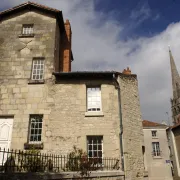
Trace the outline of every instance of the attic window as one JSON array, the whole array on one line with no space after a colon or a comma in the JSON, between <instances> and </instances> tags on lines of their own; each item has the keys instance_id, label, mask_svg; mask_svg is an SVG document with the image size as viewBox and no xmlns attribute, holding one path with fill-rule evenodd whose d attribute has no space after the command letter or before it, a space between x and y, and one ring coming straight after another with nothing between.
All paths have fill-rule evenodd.
<instances>
[{"instance_id":1,"label":"attic window","mask_svg":"<svg viewBox=\"0 0 180 180\"><path fill-rule=\"evenodd\" d=\"M24 24L22 28L22 35L32 35L33 33L33 24Z\"/></svg>"}]
</instances>

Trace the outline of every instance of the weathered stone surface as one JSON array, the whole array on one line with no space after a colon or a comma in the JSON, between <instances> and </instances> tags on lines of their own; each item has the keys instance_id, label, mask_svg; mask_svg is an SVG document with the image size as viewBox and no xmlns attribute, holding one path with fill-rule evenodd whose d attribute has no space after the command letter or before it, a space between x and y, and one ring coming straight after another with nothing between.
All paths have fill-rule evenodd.
<instances>
[{"instance_id":1,"label":"weathered stone surface","mask_svg":"<svg viewBox=\"0 0 180 180\"><path fill-rule=\"evenodd\" d=\"M14 115L14 120L12 136L11 148L16 149L23 149L28 137L29 114L43 114L43 124L42 141L44 145L42 152L66 155L71 151L74 145L87 151L87 135L103 135L103 157L109 157L120 158L120 140L119 136L120 132L119 107L118 102L118 92L114 85L111 81L95 80L91 82L83 80L82 81L66 82L55 83L55 79L52 75L54 68L55 33L56 27L56 19L51 17L40 14L32 11L29 11L1 22L0 27L0 38L6 37L0 45L0 74L0 115L6 116L10 115ZM139 180L143 178L143 160L142 149L143 135L137 81L133 76L124 77L119 75L119 82L121 90L123 127L123 139L125 167L125 175L127 179ZM86 116L86 84L101 84L102 108L103 115L99 116ZM35 57L45 57L45 84L28 84L31 76L32 59ZM19 38L23 22L24 24L34 24L34 38ZM23 49L20 48L19 44L24 44Z\"/></svg>"},{"instance_id":2,"label":"weathered stone surface","mask_svg":"<svg viewBox=\"0 0 180 180\"><path fill-rule=\"evenodd\" d=\"M63 172L61 173L4 173L0 173L0 179L3 180L25 180L23 179L30 180L60 180L67 179L65 180L72 179L70 180L76 179L80 179L81 177L79 172ZM124 173L121 171L113 171L115 172L108 171L110 172L106 171L108 172L91 172L89 177L83 177L84 180L85 179L89 179L94 180L98 179L107 180L124 180Z\"/></svg>"}]
</instances>

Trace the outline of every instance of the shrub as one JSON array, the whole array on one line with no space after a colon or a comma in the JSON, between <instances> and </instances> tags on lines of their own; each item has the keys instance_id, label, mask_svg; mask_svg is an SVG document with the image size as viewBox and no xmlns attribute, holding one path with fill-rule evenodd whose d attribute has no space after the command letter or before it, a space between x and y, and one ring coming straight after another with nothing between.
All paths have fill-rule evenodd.
<instances>
[{"instance_id":1,"label":"shrub","mask_svg":"<svg viewBox=\"0 0 180 180\"><path fill-rule=\"evenodd\" d=\"M4 169L5 173L14 172L15 170L15 160L13 156L9 156L11 157L8 157L4 165Z\"/></svg>"},{"instance_id":2,"label":"shrub","mask_svg":"<svg viewBox=\"0 0 180 180\"><path fill-rule=\"evenodd\" d=\"M28 172L44 172L45 170L46 164L42 159L40 153L40 151L35 149L32 147L33 148L24 152L19 153L19 161L18 159L19 164L18 166L20 171L23 171L21 170Z\"/></svg>"},{"instance_id":3,"label":"shrub","mask_svg":"<svg viewBox=\"0 0 180 180\"><path fill-rule=\"evenodd\" d=\"M76 148L76 145L75 147L74 145L73 150L68 156L68 160L66 164L66 169L72 171L80 171L80 175L83 177L84 176L89 176L91 171L93 170L97 170L98 168L97 163L98 165L98 159L92 158L94 159L89 159L86 152L82 152L84 151L81 149Z\"/></svg>"}]
</instances>

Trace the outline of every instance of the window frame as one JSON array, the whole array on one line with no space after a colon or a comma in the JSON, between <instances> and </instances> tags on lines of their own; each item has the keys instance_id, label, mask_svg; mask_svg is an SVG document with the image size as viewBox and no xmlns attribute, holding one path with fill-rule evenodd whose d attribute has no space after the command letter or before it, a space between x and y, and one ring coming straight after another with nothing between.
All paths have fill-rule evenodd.
<instances>
[{"instance_id":1,"label":"window frame","mask_svg":"<svg viewBox=\"0 0 180 180\"><path fill-rule=\"evenodd\" d=\"M34 35L34 24L23 24L22 26L22 30L21 34L24 36L29 36ZM30 33L24 33L24 29L27 28L28 28L28 26L32 28L32 32Z\"/></svg>"},{"instance_id":2,"label":"window frame","mask_svg":"<svg viewBox=\"0 0 180 180\"><path fill-rule=\"evenodd\" d=\"M161 157L160 143L158 142L152 142L152 151L153 149L152 153L153 157ZM158 147L158 148L157 149L157 147Z\"/></svg>"},{"instance_id":3,"label":"window frame","mask_svg":"<svg viewBox=\"0 0 180 180\"><path fill-rule=\"evenodd\" d=\"M89 135L86 137L87 143L87 151L88 159L93 158L97 158L101 159L101 163L100 161L101 165L103 162L103 136L101 135ZM91 138L97 138L97 142L95 143L92 142L92 144L88 142L91 141L89 139ZM92 157L89 156L89 151L92 151ZM101 153L101 157L98 157L98 152L100 151ZM93 155L95 151L96 153L97 151L97 157L96 157ZM101 145L101 150L99 150L98 151L98 146ZM98 144L98 139L99 137L101 142L99 143ZM97 148L97 149L93 149L96 144ZM92 149L89 149L90 144L92 147Z\"/></svg>"},{"instance_id":4,"label":"window frame","mask_svg":"<svg viewBox=\"0 0 180 180\"><path fill-rule=\"evenodd\" d=\"M158 137L157 132L157 130L152 130L151 132L152 138L157 138ZM155 131L155 137L153 134Z\"/></svg>"},{"instance_id":5,"label":"window frame","mask_svg":"<svg viewBox=\"0 0 180 180\"><path fill-rule=\"evenodd\" d=\"M30 76L31 81L44 81L45 69L45 59L42 57L35 57L37 58L33 58L32 63L31 74L31 78ZM43 69L38 69L34 69L34 62L37 61L42 61L43 63L44 64L39 63L41 64L35 64L37 65L41 65L39 66L43 65ZM41 76L42 74L42 79L37 79L35 78L34 80L33 75L34 70L37 71L37 70L41 71L41 70L44 72L41 74L37 74L36 72L35 76Z\"/></svg>"},{"instance_id":6,"label":"window frame","mask_svg":"<svg viewBox=\"0 0 180 180\"><path fill-rule=\"evenodd\" d=\"M29 115L29 121L28 136L28 143L31 144L41 144L42 142L42 136L43 124L43 115L41 114L33 114ZM40 138L41 140L33 141L32 142L31 137L32 133L31 135L32 125L31 127L32 123L31 125L32 122L31 121L33 117L37 117L37 116L41 118L41 123L40 121L41 125L41 127L40 129L38 124L38 130L41 130L41 134L34 134L34 135L39 136L40 135ZM37 128L33 128L35 132L36 129Z\"/></svg>"},{"instance_id":7,"label":"window frame","mask_svg":"<svg viewBox=\"0 0 180 180\"><path fill-rule=\"evenodd\" d=\"M103 112L102 111L102 95L101 86L99 85L95 85L97 86L86 86L86 112L93 113ZM89 102L88 98L90 98L88 94L88 89L94 89L95 88L99 88L99 91L100 95L99 93L100 103L100 108L99 108L101 110L88 110L91 109L87 107L89 107ZM90 108L93 109L98 109L98 108Z\"/></svg>"}]
</instances>

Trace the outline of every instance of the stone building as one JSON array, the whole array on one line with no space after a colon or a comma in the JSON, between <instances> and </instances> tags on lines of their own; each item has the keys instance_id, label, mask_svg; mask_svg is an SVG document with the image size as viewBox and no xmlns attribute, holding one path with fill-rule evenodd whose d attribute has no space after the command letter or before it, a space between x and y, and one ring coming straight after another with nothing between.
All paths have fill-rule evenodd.
<instances>
[{"instance_id":1,"label":"stone building","mask_svg":"<svg viewBox=\"0 0 180 180\"><path fill-rule=\"evenodd\" d=\"M145 170L149 172L148 173L149 180L172 180L172 167L170 159L170 155L168 141L166 131L169 127L165 125L145 120L143 120L144 143L144 144L145 148L144 158L145 168Z\"/></svg>"},{"instance_id":2,"label":"stone building","mask_svg":"<svg viewBox=\"0 0 180 180\"><path fill-rule=\"evenodd\" d=\"M73 59L71 48L71 26L68 20L64 23L63 17L61 11L31 2L28 2L7 10L0 13L0 148L27 149L32 145L43 152L60 154L65 155L72 151L74 145L86 151L90 157L115 157L120 159L121 163L121 170L124 170L126 179L143 179L143 175L144 167L142 150L143 140L142 122L140 108L137 76L128 69L124 69L123 73L111 71L99 72L75 72L71 71L71 63Z\"/></svg>"},{"instance_id":3,"label":"stone building","mask_svg":"<svg viewBox=\"0 0 180 180\"><path fill-rule=\"evenodd\" d=\"M179 74L177 70L173 56L171 50L169 50L170 59L171 71L172 81L173 97L171 100L172 119L174 126L173 126L167 131L169 142L170 147L172 151L171 159L173 166L174 175L174 179L180 180L180 86L179 88L180 83L180 79Z\"/></svg>"}]
</instances>

